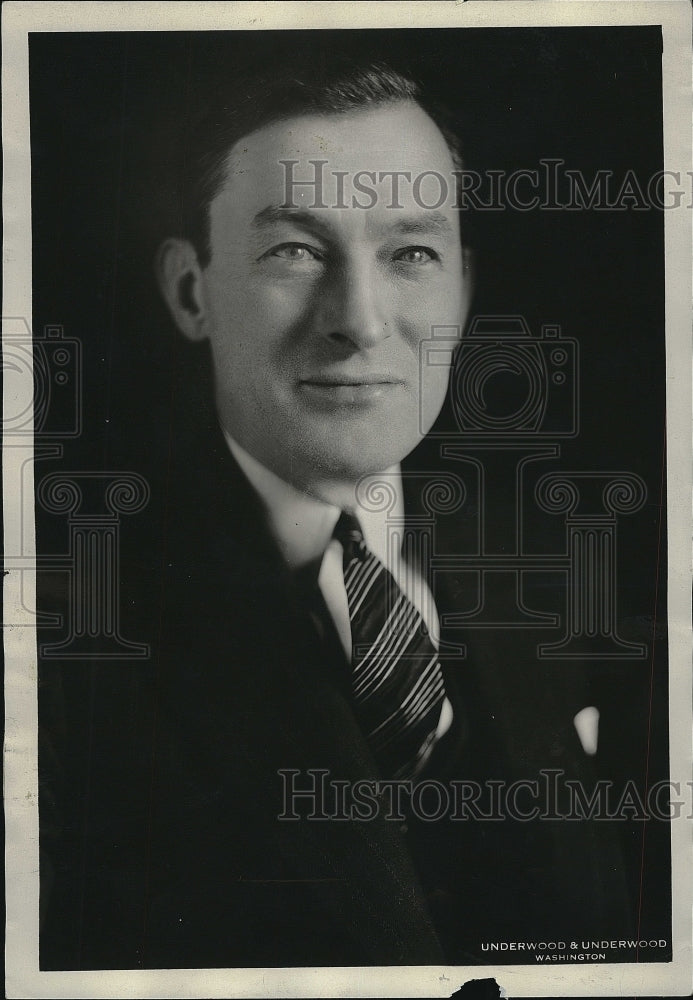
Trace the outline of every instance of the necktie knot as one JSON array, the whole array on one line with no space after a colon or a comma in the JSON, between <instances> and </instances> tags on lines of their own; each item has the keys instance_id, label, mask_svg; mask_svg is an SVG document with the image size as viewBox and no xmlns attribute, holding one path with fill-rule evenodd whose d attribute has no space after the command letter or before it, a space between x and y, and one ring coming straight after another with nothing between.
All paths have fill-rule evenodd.
<instances>
[{"instance_id":1,"label":"necktie knot","mask_svg":"<svg viewBox=\"0 0 693 1000\"><path fill-rule=\"evenodd\" d=\"M341 543L344 551L345 563L354 559L365 559L367 552L364 536L359 522L356 516L345 511L342 511L333 532L333 537Z\"/></svg>"}]
</instances>

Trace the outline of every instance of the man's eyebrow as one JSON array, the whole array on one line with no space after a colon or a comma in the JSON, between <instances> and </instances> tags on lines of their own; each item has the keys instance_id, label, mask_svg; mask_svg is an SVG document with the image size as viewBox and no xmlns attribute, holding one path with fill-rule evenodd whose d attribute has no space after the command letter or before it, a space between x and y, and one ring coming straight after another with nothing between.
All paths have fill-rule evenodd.
<instances>
[{"instance_id":1,"label":"man's eyebrow","mask_svg":"<svg viewBox=\"0 0 693 1000\"><path fill-rule=\"evenodd\" d=\"M447 234L453 231L453 227L449 219L444 213L433 210L424 210L423 214L400 216L398 210L392 210L392 224L386 223L378 226L379 230L400 234L427 234L432 233ZM330 229L329 221L322 213L318 214L307 210L271 205L262 209L253 217L252 227L259 230L283 222L291 222L304 228L325 232Z\"/></svg>"},{"instance_id":2,"label":"man's eyebrow","mask_svg":"<svg viewBox=\"0 0 693 1000\"><path fill-rule=\"evenodd\" d=\"M438 233L445 234L454 230L448 217L441 212L425 210L425 214L413 216L397 217L391 226L385 227L391 231L405 234L430 233Z\"/></svg>"},{"instance_id":3,"label":"man's eyebrow","mask_svg":"<svg viewBox=\"0 0 693 1000\"><path fill-rule=\"evenodd\" d=\"M303 209L284 208L280 206L270 205L257 212L252 220L252 227L259 230L283 222L291 222L305 228L321 230L325 230L329 228L321 218L314 213Z\"/></svg>"}]
</instances>

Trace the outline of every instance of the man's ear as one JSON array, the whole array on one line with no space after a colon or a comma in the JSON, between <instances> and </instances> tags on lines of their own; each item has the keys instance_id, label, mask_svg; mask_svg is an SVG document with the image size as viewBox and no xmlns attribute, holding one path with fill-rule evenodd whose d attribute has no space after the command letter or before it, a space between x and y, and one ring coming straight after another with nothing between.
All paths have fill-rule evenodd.
<instances>
[{"instance_id":1,"label":"man's ear","mask_svg":"<svg viewBox=\"0 0 693 1000\"><path fill-rule=\"evenodd\" d=\"M195 249L189 241L179 238L169 238L160 245L155 258L155 268L160 291L179 330L189 339L195 341L207 339L207 317L205 307L202 270Z\"/></svg>"}]
</instances>

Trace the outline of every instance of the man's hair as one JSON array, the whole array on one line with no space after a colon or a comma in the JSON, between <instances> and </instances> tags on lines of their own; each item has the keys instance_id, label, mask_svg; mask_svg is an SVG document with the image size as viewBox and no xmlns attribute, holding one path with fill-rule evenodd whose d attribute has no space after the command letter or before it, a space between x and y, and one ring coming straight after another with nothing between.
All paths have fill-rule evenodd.
<instances>
[{"instance_id":1,"label":"man's hair","mask_svg":"<svg viewBox=\"0 0 693 1000\"><path fill-rule=\"evenodd\" d=\"M414 102L427 112L443 134L451 153L455 169L462 170L462 150L448 111L426 95L422 86L411 77L380 61L357 62L336 59L307 66L284 65L264 74L246 75L225 83L222 93L190 121L187 135L184 139L180 199L182 235L195 246L201 266L206 266L210 258L209 206L225 181L229 151L240 139L267 125L299 115L315 113L338 114L376 106L406 101Z\"/></svg>"}]
</instances>

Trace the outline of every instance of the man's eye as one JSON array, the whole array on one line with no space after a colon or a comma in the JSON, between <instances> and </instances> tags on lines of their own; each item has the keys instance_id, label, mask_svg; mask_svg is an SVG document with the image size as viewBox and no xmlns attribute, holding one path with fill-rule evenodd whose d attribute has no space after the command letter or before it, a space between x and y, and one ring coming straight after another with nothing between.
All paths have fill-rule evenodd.
<instances>
[{"instance_id":1,"label":"man's eye","mask_svg":"<svg viewBox=\"0 0 693 1000\"><path fill-rule=\"evenodd\" d=\"M417 246L407 247L399 251L395 255L395 260L402 263L418 265L425 264L440 259L438 254L433 250L429 248Z\"/></svg>"},{"instance_id":2,"label":"man's eye","mask_svg":"<svg viewBox=\"0 0 693 1000\"><path fill-rule=\"evenodd\" d=\"M316 249L304 244L296 243L285 243L272 249L267 256L275 257L292 262L299 262L317 260L321 260L322 256Z\"/></svg>"}]
</instances>

